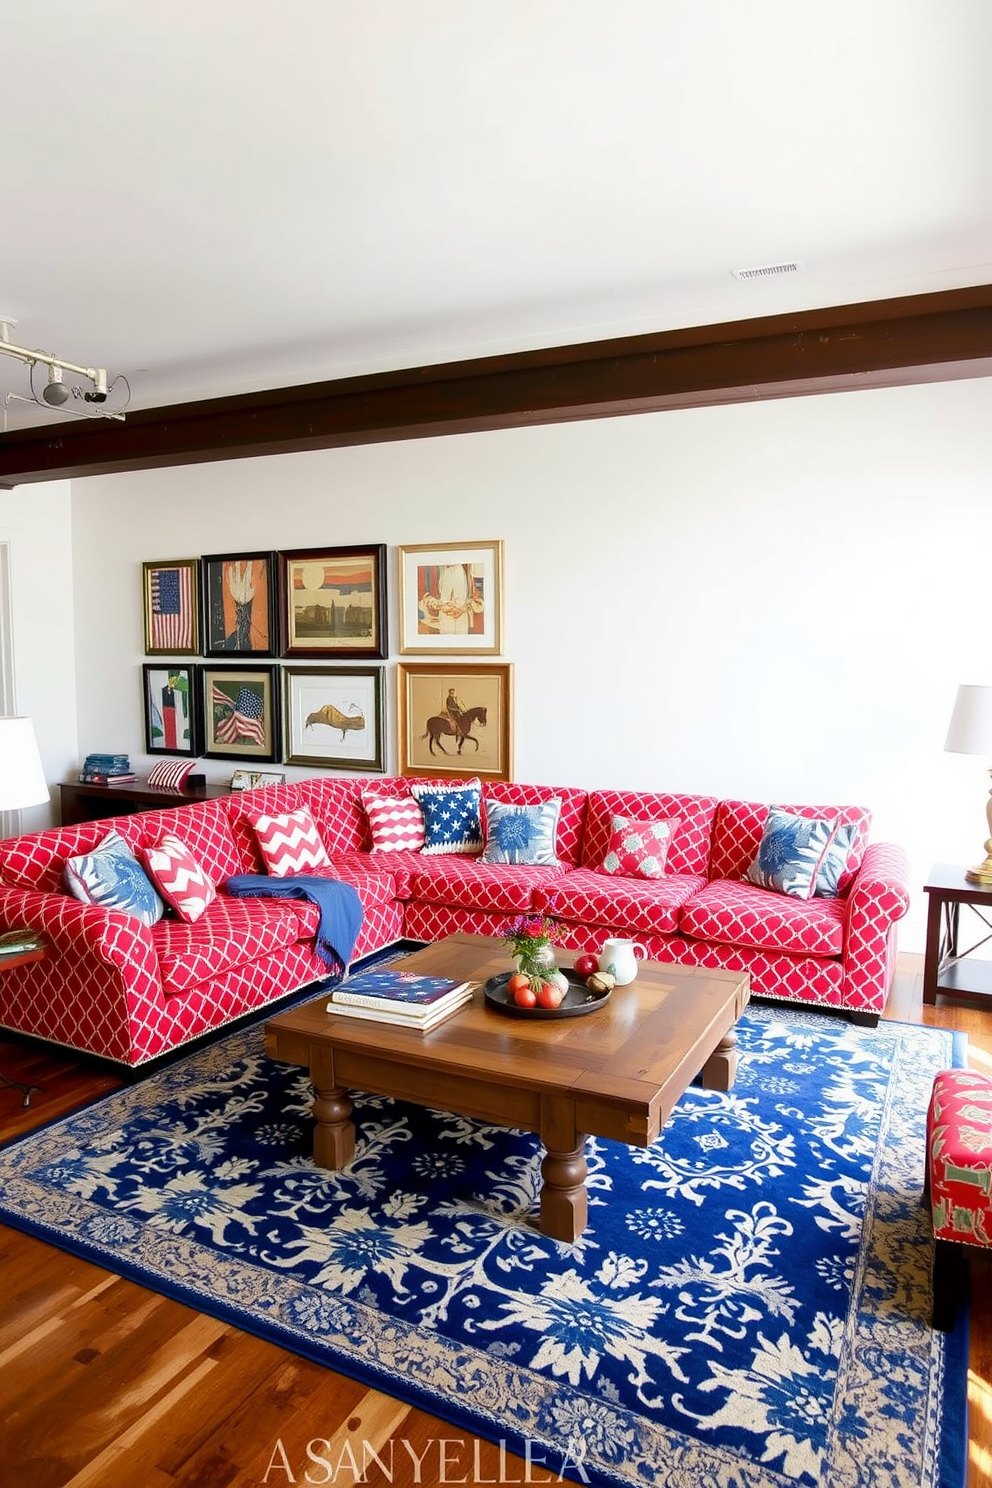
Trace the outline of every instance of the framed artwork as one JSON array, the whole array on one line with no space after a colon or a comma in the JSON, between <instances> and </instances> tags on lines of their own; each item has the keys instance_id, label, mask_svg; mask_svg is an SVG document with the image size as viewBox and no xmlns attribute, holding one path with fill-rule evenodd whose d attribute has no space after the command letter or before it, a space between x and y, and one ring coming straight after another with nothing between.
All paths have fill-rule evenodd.
<instances>
[{"instance_id":1,"label":"framed artwork","mask_svg":"<svg viewBox=\"0 0 992 1488\"><path fill-rule=\"evenodd\" d=\"M200 670L204 725L204 744L201 752L208 757L269 762L278 761L280 748L278 669L274 666L254 668L201 666Z\"/></svg>"},{"instance_id":2,"label":"framed artwork","mask_svg":"<svg viewBox=\"0 0 992 1488\"><path fill-rule=\"evenodd\" d=\"M176 755L195 758L200 755L202 744L202 715L199 696L198 667L187 664L145 663L142 668L143 710L145 741L145 751L150 754Z\"/></svg>"},{"instance_id":3,"label":"framed artwork","mask_svg":"<svg viewBox=\"0 0 992 1488\"><path fill-rule=\"evenodd\" d=\"M150 655L200 655L199 614L199 558L184 559L142 563L143 581L145 654Z\"/></svg>"},{"instance_id":4,"label":"framed artwork","mask_svg":"<svg viewBox=\"0 0 992 1488\"><path fill-rule=\"evenodd\" d=\"M503 545L501 541L460 544L453 543L407 546L399 548L400 650L406 654L498 654L502 653L503 569Z\"/></svg>"},{"instance_id":5,"label":"framed artwork","mask_svg":"<svg viewBox=\"0 0 992 1488\"><path fill-rule=\"evenodd\" d=\"M512 779L512 693L513 671L512 664L416 663L398 665L398 774L466 778L474 775L494 780Z\"/></svg>"},{"instance_id":6,"label":"framed artwork","mask_svg":"<svg viewBox=\"0 0 992 1488\"><path fill-rule=\"evenodd\" d=\"M340 658L386 658L388 641L386 609L385 544L364 547L316 548L280 553L280 590L285 656Z\"/></svg>"},{"instance_id":7,"label":"framed artwork","mask_svg":"<svg viewBox=\"0 0 992 1488\"><path fill-rule=\"evenodd\" d=\"M286 763L348 770L382 772L384 767L383 667L360 668L332 667L317 668L284 667Z\"/></svg>"},{"instance_id":8,"label":"framed artwork","mask_svg":"<svg viewBox=\"0 0 992 1488\"><path fill-rule=\"evenodd\" d=\"M201 585L203 593L204 654L209 657L251 654L262 657L278 655L277 557L274 552L203 556L201 560Z\"/></svg>"}]
</instances>

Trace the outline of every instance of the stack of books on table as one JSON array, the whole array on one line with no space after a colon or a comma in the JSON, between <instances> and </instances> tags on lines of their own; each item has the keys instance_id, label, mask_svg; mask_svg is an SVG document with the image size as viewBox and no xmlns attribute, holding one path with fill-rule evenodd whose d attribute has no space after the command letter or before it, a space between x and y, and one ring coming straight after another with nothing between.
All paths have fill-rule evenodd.
<instances>
[{"instance_id":1,"label":"stack of books on table","mask_svg":"<svg viewBox=\"0 0 992 1488\"><path fill-rule=\"evenodd\" d=\"M476 982L384 969L356 973L333 990L326 1010L337 1015L383 1022L425 1033L450 1016L471 999Z\"/></svg>"},{"instance_id":2,"label":"stack of books on table","mask_svg":"<svg viewBox=\"0 0 992 1488\"><path fill-rule=\"evenodd\" d=\"M112 754L92 753L87 755L78 777L79 783L92 783L105 784L129 782L137 778L131 768L128 754Z\"/></svg>"}]
</instances>

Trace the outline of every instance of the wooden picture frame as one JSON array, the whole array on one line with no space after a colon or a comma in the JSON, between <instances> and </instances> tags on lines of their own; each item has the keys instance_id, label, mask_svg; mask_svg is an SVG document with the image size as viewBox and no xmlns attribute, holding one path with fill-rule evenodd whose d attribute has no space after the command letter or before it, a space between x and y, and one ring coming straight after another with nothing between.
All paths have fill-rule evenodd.
<instances>
[{"instance_id":1,"label":"wooden picture frame","mask_svg":"<svg viewBox=\"0 0 992 1488\"><path fill-rule=\"evenodd\" d=\"M267 762L278 762L281 744L278 667L214 667L205 665L200 668L201 693L204 725L203 755L212 758Z\"/></svg>"},{"instance_id":2,"label":"wooden picture frame","mask_svg":"<svg viewBox=\"0 0 992 1488\"><path fill-rule=\"evenodd\" d=\"M198 656L200 652L200 611L199 588L200 562L197 558L142 563L145 655Z\"/></svg>"},{"instance_id":3,"label":"wooden picture frame","mask_svg":"<svg viewBox=\"0 0 992 1488\"><path fill-rule=\"evenodd\" d=\"M384 772L384 667L284 667L285 763L375 773Z\"/></svg>"},{"instance_id":4,"label":"wooden picture frame","mask_svg":"<svg viewBox=\"0 0 992 1488\"><path fill-rule=\"evenodd\" d=\"M280 606L284 644L282 654L286 657L384 659L388 653L386 590L386 546L382 545L306 549L280 553Z\"/></svg>"},{"instance_id":5,"label":"wooden picture frame","mask_svg":"<svg viewBox=\"0 0 992 1488\"><path fill-rule=\"evenodd\" d=\"M510 780L513 772L513 664L459 663L398 664L398 774L409 775Z\"/></svg>"},{"instance_id":6,"label":"wooden picture frame","mask_svg":"<svg viewBox=\"0 0 992 1488\"><path fill-rule=\"evenodd\" d=\"M202 709L198 667L187 663L173 663L151 662L142 665L142 688L145 753L198 759L202 746Z\"/></svg>"},{"instance_id":7,"label":"wooden picture frame","mask_svg":"<svg viewBox=\"0 0 992 1488\"><path fill-rule=\"evenodd\" d=\"M278 561L275 551L206 555L201 558L201 587L203 598L203 655L219 658L242 655L273 658L279 654Z\"/></svg>"},{"instance_id":8,"label":"wooden picture frame","mask_svg":"<svg viewBox=\"0 0 992 1488\"><path fill-rule=\"evenodd\" d=\"M403 546L399 548L400 650L402 654L499 655L503 649L503 542L498 540L472 543L447 543Z\"/></svg>"}]
</instances>

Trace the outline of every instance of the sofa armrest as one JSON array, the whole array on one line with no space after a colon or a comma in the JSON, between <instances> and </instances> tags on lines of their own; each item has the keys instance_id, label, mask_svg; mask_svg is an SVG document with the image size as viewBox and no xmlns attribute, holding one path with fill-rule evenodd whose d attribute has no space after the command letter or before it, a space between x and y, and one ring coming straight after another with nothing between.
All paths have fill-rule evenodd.
<instances>
[{"instance_id":1,"label":"sofa armrest","mask_svg":"<svg viewBox=\"0 0 992 1488\"><path fill-rule=\"evenodd\" d=\"M843 1004L848 1007L879 1012L883 1011L894 967L895 955L895 924L907 913L910 903L907 859L902 849L894 844L881 843L868 845L860 869L848 893L844 963Z\"/></svg>"},{"instance_id":2,"label":"sofa armrest","mask_svg":"<svg viewBox=\"0 0 992 1488\"><path fill-rule=\"evenodd\" d=\"M0 926L4 929L25 927L45 935L54 952L53 960L59 962L64 983L67 969L74 981L76 974L96 975L103 985L109 980L142 996L161 992L161 976L150 930L133 916L84 904L69 895L20 889L4 886L0 888Z\"/></svg>"}]
</instances>

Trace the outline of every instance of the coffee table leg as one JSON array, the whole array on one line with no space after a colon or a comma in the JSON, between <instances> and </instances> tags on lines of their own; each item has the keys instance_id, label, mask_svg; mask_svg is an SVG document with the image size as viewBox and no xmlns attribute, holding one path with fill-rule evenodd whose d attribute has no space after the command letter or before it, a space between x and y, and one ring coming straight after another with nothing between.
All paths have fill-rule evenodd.
<instances>
[{"instance_id":1,"label":"coffee table leg","mask_svg":"<svg viewBox=\"0 0 992 1488\"><path fill-rule=\"evenodd\" d=\"M541 1167L543 1183L541 1194L540 1225L542 1233L557 1240L573 1243L584 1231L587 1221L587 1193L585 1187L587 1168L585 1153L585 1137L581 1136L575 1149L568 1152L546 1151Z\"/></svg>"},{"instance_id":2,"label":"coffee table leg","mask_svg":"<svg viewBox=\"0 0 992 1488\"><path fill-rule=\"evenodd\" d=\"M737 1063L737 1037L736 1028L732 1027L723 1037L704 1066L701 1075L701 1082L704 1088L719 1090L729 1090L735 1082Z\"/></svg>"},{"instance_id":3,"label":"coffee table leg","mask_svg":"<svg viewBox=\"0 0 992 1488\"><path fill-rule=\"evenodd\" d=\"M333 1169L345 1167L353 1160L355 1149L355 1128L353 1120L353 1103L346 1090L337 1082L334 1072L333 1057L312 1056L310 1074L315 1093L312 1109L315 1121L313 1157L316 1166Z\"/></svg>"}]
</instances>

